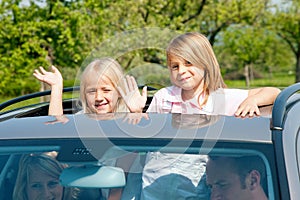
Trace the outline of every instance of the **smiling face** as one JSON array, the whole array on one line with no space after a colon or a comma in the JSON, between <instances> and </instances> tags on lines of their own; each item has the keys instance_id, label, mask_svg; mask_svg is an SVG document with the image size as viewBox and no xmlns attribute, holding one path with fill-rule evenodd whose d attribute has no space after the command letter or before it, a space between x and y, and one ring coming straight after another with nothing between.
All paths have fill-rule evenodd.
<instances>
[{"instance_id":1,"label":"smiling face","mask_svg":"<svg viewBox=\"0 0 300 200\"><path fill-rule=\"evenodd\" d=\"M189 66L190 66L190 72L192 72L192 69L198 73L198 77L201 81L201 87L197 87L200 88L206 93L217 90L217 89L226 87L226 86L222 78L219 65L210 43L208 39L203 35L196 32L191 32L177 36L171 40L166 50L168 66L171 66L171 58L175 63L177 59L182 59L182 62ZM191 88L188 89L192 92ZM197 91L193 93L200 92L196 90ZM195 87L193 90L197 89Z\"/></svg>"},{"instance_id":2,"label":"smiling face","mask_svg":"<svg viewBox=\"0 0 300 200\"><path fill-rule=\"evenodd\" d=\"M62 200L63 194L63 187L59 184L59 180L58 177L51 176L37 167L33 167L29 172L28 177L28 181L26 189L27 191L27 199L34 200L43 200L41 199L48 200Z\"/></svg>"},{"instance_id":3,"label":"smiling face","mask_svg":"<svg viewBox=\"0 0 300 200\"><path fill-rule=\"evenodd\" d=\"M204 84L203 80L204 74L204 70L197 67L188 61L180 57L173 55L169 55L169 64L170 78L173 84L181 88L182 88L182 96L183 100L187 100L193 98L196 94L200 94L203 90Z\"/></svg>"},{"instance_id":4,"label":"smiling face","mask_svg":"<svg viewBox=\"0 0 300 200\"><path fill-rule=\"evenodd\" d=\"M92 76L86 87L85 92L87 106L92 113L98 113L96 114L114 112L116 108L119 96L119 94L117 90L113 84L108 77L103 75L99 79L93 78L96 80L92 80Z\"/></svg>"},{"instance_id":5,"label":"smiling face","mask_svg":"<svg viewBox=\"0 0 300 200\"><path fill-rule=\"evenodd\" d=\"M98 114L102 113L119 112L127 112L128 109L124 101L121 97L117 89L118 86L124 90L123 84L119 84L120 80L124 77L124 73L119 63L115 60L111 58L103 58L101 59L97 59L93 61L87 66L83 72L81 77L80 90L80 98L82 105L84 113L93 113Z\"/></svg>"}]
</instances>

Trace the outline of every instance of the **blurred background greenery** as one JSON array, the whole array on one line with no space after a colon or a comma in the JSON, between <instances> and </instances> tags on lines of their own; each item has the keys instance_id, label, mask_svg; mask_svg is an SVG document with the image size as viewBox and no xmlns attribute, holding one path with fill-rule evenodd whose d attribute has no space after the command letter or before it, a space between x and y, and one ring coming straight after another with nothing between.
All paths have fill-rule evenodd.
<instances>
[{"instance_id":1,"label":"blurred background greenery","mask_svg":"<svg viewBox=\"0 0 300 200\"><path fill-rule=\"evenodd\" d=\"M228 87L243 88L248 88L264 86L274 86L282 88L300 81L300 0L282 0L278 5L271 0L153 0L76 0L29 0L25 2L18 0L0 0L0 102L22 95L43 90L50 89L32 77L33 70L40 66L47 67L53 65L57 66L63 74L65 86L78 85L77 75L87 59L95 49L103 48L103 44L111 43L118 49L126 48L129 41L110 41L118 37L120 33L130 34L131 30L155 27L171 30L181 33L195 31L206 35L212 44L220 64L223 76ZM147 84L158 88L170 85L165 55L163 48L148 48L129 50L121 54L116 54L112 51L110 56L117 59L127 72L135 76L140 84Z\"/></svg>"}]
</instances>

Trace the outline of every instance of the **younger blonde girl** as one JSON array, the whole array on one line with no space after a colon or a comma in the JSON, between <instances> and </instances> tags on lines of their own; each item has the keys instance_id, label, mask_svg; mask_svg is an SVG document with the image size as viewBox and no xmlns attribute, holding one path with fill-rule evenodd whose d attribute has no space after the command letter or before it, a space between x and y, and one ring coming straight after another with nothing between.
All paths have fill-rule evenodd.
<instances>
[{"instance_id":1,"label":"younger blonde girl","mask_svg":"<svg viewBox=\"0 0 300 200\"><path fill-rule=\"evenodd\" d=\"M96 59L89 64L82 73L80 87L80 99L82 103L83 113L95 113L128 112L141 112L145 105L147 98L147 88L143 87L142 96L139 91L134 77L125 75L119 63L115 60L111 58L103 58L99 59ZM48 114L58 116L63 114L62 99L63 79L60 72L56 67L52 66L52 71L50 72L41 67L35 70L33 75L39 80L48 84L51 86L51 92L49 110Z\"/></svg>"}]
</instances>

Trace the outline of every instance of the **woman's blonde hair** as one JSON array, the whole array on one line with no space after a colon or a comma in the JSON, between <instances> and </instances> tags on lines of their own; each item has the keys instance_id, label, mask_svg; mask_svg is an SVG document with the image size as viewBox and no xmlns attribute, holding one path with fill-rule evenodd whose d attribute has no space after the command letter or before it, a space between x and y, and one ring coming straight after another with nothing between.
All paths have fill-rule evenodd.
<instances>
[{"instance_id":1,"label":"woman's blonde hair","mask_svg":"<svg viewBox=\"0 0 300 200\"><path fill-rule=\"evenodd\" d=\"M37 168L44 172L45 173L50 175L58 179L59 181L59 177L62 171L66 166L59 163L56 159L51 156L51 154L26 154L21 157L19 163L19 167L18 174L15 185L13 193L13 199L16 200L28 200L27 194L26 190L30 174L35 172L36 168ZM79 190L76 188L64 188L63 196L63 200L66 199L75 199L78 194Z\"/></svg>"},{"instance_id":2,"label":"woman's blonde hair","mask_svg":"<svg viewBox=\"0 0 300 200\"><path fill-rule=\"evenodd\" d=\"M225 88L226 86L224 82L221 74L219 65L210 43L207 38L203 35L199 33L195 32L190 32L178 36L173 39L169 44L166 50L167 58L167 63L170 67L170 56L177 56L182 58L188 61L195 66L203 70L204 70L204 87L203 89L207 94L220 88Z\"/></svg>"},{"instance_id":3,"label":"woman's blonde hair","mask_svg":"<svg viewBox=\"0 0 300 200\"><path fill-rule=\"evenodd\" d=\"M86 67L81 76L80 91L80 98L82 105L84 114L85 113L92 113L91 109L87 106L86 95L86 88L89 82L91 77L95 78L100 79L104 76L110 80L114 87L115 88L120 87L125 91L123 87L125 86L119 82L124 78L124 73L122 68L119 63L115 60L111 58L100 58L102 59L97 59L93 61ZM123 99L120 96L117 102L117 105L112 112L127 112L129 111Z\"/></svg>"}]
</instances>

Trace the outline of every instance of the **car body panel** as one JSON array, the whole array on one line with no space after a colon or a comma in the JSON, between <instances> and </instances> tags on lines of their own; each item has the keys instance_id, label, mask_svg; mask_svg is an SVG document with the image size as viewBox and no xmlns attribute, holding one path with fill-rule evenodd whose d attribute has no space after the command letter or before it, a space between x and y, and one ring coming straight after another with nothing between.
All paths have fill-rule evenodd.
<instances>
[{"instance_id":1,"label":"car body panel","mask_svg":"<svg viewBox=\"0 0 300 200\"><path fill-rule=\"evenodd\" d=\"M46 124L56 119L50 116L45 116L29 118L14 118L0 123L1 130L0 139L9 139L33 138L75 138L79 137L86 138L90 137L117 138L167 138L196 139L215 139L233 141L256 142L271 143L270 118L264 117L249 119L243 119L226 116L213 116L216 118L211 126L201 127L196 124L192 124L187 128L173 127L172 122L174 115L170 114L158 114L148 113L149 120L142 119L138 126L123 122L123 118L124 114L120 114L121 117L116 116L116 119L102 120L95 120L84 114L72 115L66 115L70 122L64 124L60 123L52 124ZM201 115L194 115L194 118L201 118ZM180 118L184 119L185 115Z\"/></svg>"},{"instance_id":2,"label":"car body panel","mask_svg":"<svg viewBox=\"0 0 300 200\"><path fill-rule=\"evenodd\" d=\"M289 112L285 120L285 121L282 133L283 147L286 166L287 178L289 186L289 191L291 191L290 196L291 194L291 199L296 199L300 197L300 190L298 189L300 184L300 167L299 169L300 163L300 120L299 114L300 108L300 102L298 102L287 112Z\"/></svg>"}]
</instances>

